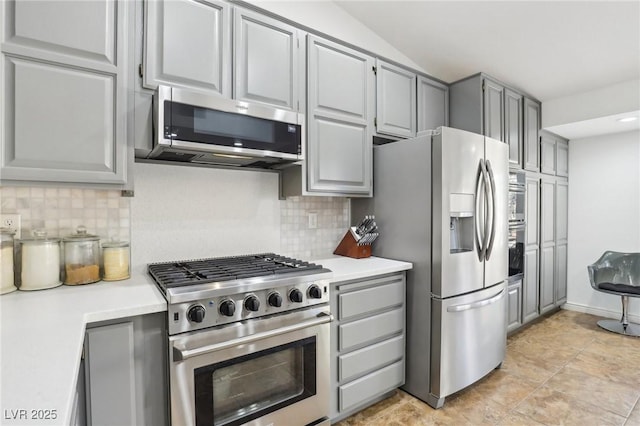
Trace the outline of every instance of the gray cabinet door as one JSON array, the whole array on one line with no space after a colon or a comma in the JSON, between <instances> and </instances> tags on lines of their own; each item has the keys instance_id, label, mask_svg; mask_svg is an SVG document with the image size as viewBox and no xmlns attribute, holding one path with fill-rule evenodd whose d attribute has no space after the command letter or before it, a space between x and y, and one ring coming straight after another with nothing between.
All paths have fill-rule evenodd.
<instances>
[{"instance_id":1,"label":"gray cabinet door","mask_svg":"<svg viewBox=\"0 0 640 426\"><path fill-rule=\"evenodd\" d=\"M540 223L541 229L541 245L542 247L555 244L555 237L556 239L555 228L556 215L555 206L555 191L556 187L554 179L541 179L541 219Z\"/></svg>"},{"instance_id":2,"label":"gray cabinet door","mask_svg":"<svg viewBox=\"0 0 640 426\"><path fill-rule=\"evenodd\" d=\"M569 153L569 145L567 140L556 139L556 175L559 176L568 177L569 173L568 159Z\"/></svg>"},{"instance_id":3,"label":"gray cabinet door","mask_svg":"<svg viewBox=\"0 0 640 426\"><path fill-rule=\"evenodd\" d=\"M374 109L374 91L375 83L373 69L374 59L362 53L314 36L308 36L308 109L307 113L308 131L306 158L306 184L307 192L313 194L367 196L372 195L372 141Z\"/></svg>"},{"instance_id":4,"label":"gray cabinet door","mask_svg":"<svg viewBox=\"0 0 640 426\"><path fill-rule=\"evenodd\" d=\"M555 291L555 302L556 306L559 306L566 302L567 298L567 267L568 245L565 243L556 245L556 253L555 266L556 270L555 283L556 286Z\"/></svg>"},{"instance_id":5,"label":"gray cabinet door","mask_svg":"<svg viewBox=\"0 0 640 426\"><path fill-rule=\"evenodd\" d=\"M523 118L524 122L523 137L523 169L531 171L539 171L540 167L539 152L539 131L541 123L541 111L540 104L528 98L524 98L524 113Z\"/></svg>"},{"instance_id":6,"label":"gray cabinet door","mask_svg":"<svg viewBox=\"0 0 640 426\"><path fill-rule=\"evenodd\" d=\"M143 83L146 88L154 89L160 84L203 90L231 98L231 8L229 4L218 0L156 0L145 2L145 50Z\"/></svg>"},{"instance_id":7,"label":"gray cabinet door","mask_svg":"<svg viewBox=\"0 0 640 426\"><path fill-rule=\"evenodd\" d=\"M378 133L407 138L416 136L416 74L412 72L377 59L376 60L376 127Z\"/></svg>"},{"instance_id":8,"label":"gray cabinet door","mask_svg":"<svg viewBox=\"0 0 640 426\"><path fill-rule=\"evenodd\" d=\"M544 134L540 136L540 155L541 159L540 170L543 173L552 175L556 175L556 140L548 135Z\"/></svg>"},{"instance_id":9,"label":"gray cabinet door","mask_svg":"<svg viewBox=\"0 0 640 426\"><path fill-rule=\"evenodd\" d=\"M425 135L427 131L442 126L449 126L448 86L422 76L418 76L417 87L417 136Z\"/></svg>"},{"instance_id":10,"label":"gray cabinet door","mask_svg":"<svg viewBox=\"0 0 640 426\"><path fill-rule=\"evenodd\" d=\"M299 31L294 27L251 11L234 7L234 18L233 56L234 90L233 97L236 99L273 105L283 109L299 111L305 104L299 100L301 81L304 77L304 51L304 42L300 49Z\"/></svg>"},{"instance_id":11,"label":"gray cabinet door","mask_svg":"<svg viewBox=\"0 0 640 426\"><path fill-rule=\"evenodd\" d=\"M540 204L540 178L535 178L527 177L526 181L525 216L526 226L525 239L525 243L527 250L532 246L538 247L539 243Z\"/></svg>"},{"instance_id":12,"label":"gray cabinet door","mask_svg":"<svg viewBox=\"0 0 640 426\"><path fill-rule=\"evenodd\" d=\"M136 390L134 360L134 329L132 321L87 329L85 343L87 394L87 412L88 424L93 426L130 425L138 424L136 416Z\"/></svg>"},{"instance_id":13,"label":"gray cabinet door","mask_svg":"<svg viewBox=\"0 0 640 426\"><path fill-rule=\"evenodd\" d=\"M539 316L538 312L539 298L539 251L536 246L525 251L525 259L522 296L523 296L522 308L523 312L523 323L526 323L534 319Z\"/></svg>"},{"instance_id":14,"label":"gray cabinet door","mask_svg":"<svg viewBox=\"0 0 640 426\"><path fill-rule=\"evenodd\" d=\"M540 252L540 313L542 314L554 308L556 299L555 290L555 279L556 275L555 264L555 246L551 246L547 247L543 247Z\"/></svg>"},{"instance_id":15,"label":"gray cabinet door","mask_svg":"<svg viewBox=\"0 0 640 426\"><path fill-rule=\"evenodd\" d=\"M523 99L522 95L505 88L505 102L504 115L505 129L504 133L505 141L509 146L509 162L510 166L516 166L522 168L522 152L523 142L522 138L523 120Z\"/></svg>"},{"instance_id":16,"label":"gray cabinet door","mask_svg":"<svg viewBox=\"0 0 640 426\"><path fill-rule=\"evenodd\" d=\"M555 206L556 210L556 221L555 225L556 227L555 232L556 243L567 243L568 239L568 182L558 180L556 183L556 202Z\"/></svg>"},{"instance_id":17,"label":"gray cabinet door","mask_svg":"<svg viewBox=\"0 0 640 426\"><path fill-rule=\"evenodd\" d=\"M485 77L483 84L484 101L483 105L484 127L484 135L501 141L505 141L504 134L504 106L503 102L504 96L504 87L497 83Z\"/></svg>"},{"instance_id":18,"label":"gray cabinet door","mask_svg":"<svg viewBox=\"0 0 640 426\"><path fill-rule=\"evenodd\" d=\"M518 328L522 325L522 281L517 281L516 283L510 284L507 290L508 291L507 296L507 331L509 332Z\"/></svg>"},{"instance_id":19,"label":"gray cabinet door","mask_svg":"<svg viewBox=\"0 0 640 426\"><path fill-rule=\"evenodd\" d=\"M2 19L4 35L0 65L3 80L0 91L2 118L2 153L1 174L3 180L88 183L97 184L122 184L126 183L127 150L127 94L126 77L128 69L127 40L133 3L105 1L86 2L7 2L2 5Z\"/></svg>"}]
</instances>

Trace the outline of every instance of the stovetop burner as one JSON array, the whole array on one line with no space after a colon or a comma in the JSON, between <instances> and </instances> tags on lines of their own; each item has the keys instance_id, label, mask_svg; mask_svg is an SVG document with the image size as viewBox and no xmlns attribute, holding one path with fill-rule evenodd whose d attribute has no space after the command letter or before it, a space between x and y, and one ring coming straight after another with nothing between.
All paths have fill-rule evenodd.
<instances>
[{"instance_id":1,"label":"stovetop burner","mask_svg":"<svg viewBox=\"0 0 640 426\"><path fill-rule=\"evenodd\" d=\"M166 289L184 286L234 280L264 276L285 274L296 272L320 270L323 266L303 261L270 253L252 255L192 260L184 261L157 263L148 265L148 271L162 290L166 293Z\"/></svg>"}]
</instances>

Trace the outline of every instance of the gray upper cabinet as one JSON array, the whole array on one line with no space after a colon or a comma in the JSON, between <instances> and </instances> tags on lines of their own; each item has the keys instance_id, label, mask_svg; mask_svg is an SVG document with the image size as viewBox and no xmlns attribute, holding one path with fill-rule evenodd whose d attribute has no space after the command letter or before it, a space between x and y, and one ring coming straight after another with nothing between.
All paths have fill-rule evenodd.
<instances>
[{"instance_id":1,"label":"gray upper cabinet","mask_svg":"<svg viewBox=\"0 0 640 426\"><path fill-rule=\"evenodd\" d=\"M559 139L556 142L556 175L559 176L568 177L569 173L568 161L569 151L569 145L567 140Z\"/></svg>"},{"instance_id":2,"label":"gray upper cabinet","mask_svg":"<svg viewBox=\"0 0 640 426\"><path fill-rule=\"evenodd\" d=\"M236 7L234 11L234 31L233 44L234 72L233 97L239 100L263 103L290 110L304 111L304 102L300 102L300 94L304 91L304 42L301 47L299 31L294 27L256 13Z\"/></svg>"},{"instance_id":3,"label":"gray upper cabinet","mask_svg":"<svg viewBox=\"0 0 640 426\"><path fill-rule=\"evenodd\" d=\"M417 78L416 74L378 59L376 59L376 128L378 133L394 136L408 138L416 135L416 82Z\"/></svg>"},{"instance_id":4,"label":"gray upper cabinet","mask_svg":"<svg viewBox=\"0 0 640 426\"><path fill-rule=\"evenodd\" d=\"M542 173L564 177L568 177L568 154L569 156L568 140L547 131L542 131L540 137L540 146L541 166L540 170Z\"/></svg>"},{"instance_id":5,"label":"gray upper cabinet","mask_svg":"<svg viewBox=\"0 0 640 426\"><path fill-rule=\"evenodd\" d=\"M315 36L308 36L307 50L308 54L308 109L307 113L308 133L306 157L306 188L308 193L315 194L363 196L372 196L372 138L373 130L375 77L373 71L374 59L367 55Z\"/></svg>"},{"instance_id":6,"label":"gray upper cabinet","mask_svg":"<svg viewBox=\"0 0 640 426\"><path fill-rule=\"evenodd\" d=\"M525 97L524 101L523 149L523 169L530 171L540 171L539 143L539 131L541 123L541 107L539 103Z\"/></svg>"},{"instance_id":7,"label":"gray upper cabinet","mask_svg":"<svg viewBox=\"0 0 640 426\"><path fill-rule=\"evenodd\" d=\"M449 126L449 90L446 85L422 76L418 76L417 85L417 136L426 134L426 131L442 126Z\"/></svg>"},{"instance_id":8,"label":"gray upper cabinet","mask_svg":"<svg viewBox=\"0 0 640 426\"><path fill-rule=\"evenodd\" d=\"M155 89L158 84L163 84L205 91L231 97L231 6L227 3L216 0L169 0L165 1L145 1L145 52L143 72L143 83L146 88Z\"/></svg>"},{"instance_id":9,"label":"gray upper cabinet","mask_svg":"<svg viewBox=\"0 0 640 426\"><path fill-rule=\"evenodd\" d=\"M510 166L514 166L522 168L522 155L523 141L522 137L523 131L523 96L509 89L505 89L504 96L505 102L504 115L505 129L504 133L505 141L509 146L509 160Z\"/></svg>"},{"instance_id":10,"label":"gray upper cabinet","mask_svg":"<svg viewBox=\"0 0 640 426\"><path fill-rule=\"evenodd\" d=\"M554 175L556 174L556 140L553 138L543 133L540 137L540 155L541 159L540 166L540 170L542 173Z\"/></svg>"},{"instance_id":11,"label":"gray upper cabinet","mask_svg":"<svg viewBox=\"0 0 640 426\"><path fill-rule=\"evenodd\" d=\"M0 8L3 26L1 67L3 71L3 81L0 95L3 126L1 172L3 181L26 181L59 182L117 185L126 184L127 152L127 94L128 52L127 39L131 31L132 1L63 2L7 1Z\"/></svg>"},{"instance_id":12,"label":"gray upper cabinet","mask_svg":"<svg viewBox=\"0 0 640 426\"><path fill-rule=\"evenodd\" d=\"M525 240L526 248L531 248L531 246L538 246L539 242L540 204L540 179L538 178L527 177L526 181L525 216L526 225Z\"/></svg>"},{"instance_id":13,"label":"gray upper cabinet","mask_svg":"<svg viewBox=\"0 0 640 426\"><path fill-rule=\"evenodd\" d=\"M505 141L504 134L504 101L503 99L505 88L491 79L485 78L483 82L484 100L484 135L501 141Z\"/></svg>"}]
</instances>

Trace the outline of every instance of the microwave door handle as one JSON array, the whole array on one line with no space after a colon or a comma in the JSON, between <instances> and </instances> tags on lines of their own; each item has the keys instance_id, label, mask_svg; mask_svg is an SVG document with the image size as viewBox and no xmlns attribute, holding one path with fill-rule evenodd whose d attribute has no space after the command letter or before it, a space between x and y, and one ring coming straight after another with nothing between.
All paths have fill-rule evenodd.
<instances>
[{"instance_id":1,"label":"microwave door handle","mask_svg":"<svg viewBox=\"0 0 640 426\"><path fill-rule=\"evenodd\" d=\"M484 160L480 159L478 167L475 200L475 212L474 216L475 222L475 237L476 249L478 256L480 262L482 262L485 256L484 251L484 247L483 243L484 237L481 233L480 212L483 207L484 203L481 203L481 194L483 190L483 161Z\"/></svg>"},{"instance_id":2,"label":"microwave door handle","mask_svg":"<svg viewBox=\"0 0 640 426\"><path fill-rule=\"evenodd\" d=\"M222 342L189 349L182 347L173 347L173 357L174 361L180 361L218 351L224 349L240 345L248 344L255 341L275 336L329 323L333 320L333 316L327 312L322 312L315 318L309 320L294 324L238 338L229 340Z\"/></svg>"},{"instance_id":3,"label":"microwave door handle","mask_svg":"<svg viewBox=\"0 0 640 426\"><path fill-rule=\"evenodd\" d=\"M495 239L496 227L496 193L495 180L490 161L488 159L486 162L486 167L488 174L490 185L491 199L491 231L486 254L486 260L489 261L494 243Z\"/></svg>"}]
</instances>

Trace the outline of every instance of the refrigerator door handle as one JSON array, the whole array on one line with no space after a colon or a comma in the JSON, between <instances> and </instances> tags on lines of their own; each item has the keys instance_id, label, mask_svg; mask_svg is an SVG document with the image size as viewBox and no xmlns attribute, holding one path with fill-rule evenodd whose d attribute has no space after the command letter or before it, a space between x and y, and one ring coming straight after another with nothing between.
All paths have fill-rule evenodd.
<instances>
[{"instance_id":1,"label":"refrigerator door handle","mask_svg":"<svg viewBox=\"0 0 640 426\"><path fill-rule=\"evenodd\" d=\"M499 293L489 298L481 300L476 302L465 304L455 305L447 307L447 312L459 312L478 308L486 306L494 303L500 300L504 295L505 289L502 289Z\"/></svg>"},{"instance_id":2,"label":"refrigerator door handle","mask_svg":"<svg viewBox=\"0 0 640 426\"><path fill-rule=\"evenodd\" d=\"M484 260L485 255L484 234L481 234L480 209L484 209L484 202L481 204L481 192L486 189L486 184L484 180L484 160L480 158L478 168L476 190L475 219L475 229L476 249L480 263Z\"/></svg>"},{"instance_id":3,"label":"refrigerator door handle","mask_svg":"<svg viewBox=\"0 0 640 426\"><path fill-rule=\"evenodd\" d=\"M495 239L496 229L496 193L495 180L490 161L486 159L486 167L488 174L490 185L490 190L491 194L490 198L491 202L491 228L490 237L488 241L488 245L486 251L486 260L489 261L494 243Z\"/></svg>"},{"instance_id":4,"label":"refrigerator door handle","mask_svg":"<svg viewBox=\"0 0 640 426\"><path fill-rule=\"evenodd\" d=\"M489 209L488 204L492 196L491 191L489 184L490 182L487 169L488 161L480 160L480 162L483 180L483 184L485 196L482 208L484 209L484 213L483 217L484 221L484 226L482 248L482 253L480 261L484 261L487 256L486 256L489 240L490 227L489 218Z\"/></svg>"}]
</instances>

